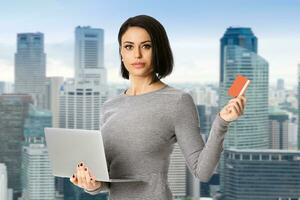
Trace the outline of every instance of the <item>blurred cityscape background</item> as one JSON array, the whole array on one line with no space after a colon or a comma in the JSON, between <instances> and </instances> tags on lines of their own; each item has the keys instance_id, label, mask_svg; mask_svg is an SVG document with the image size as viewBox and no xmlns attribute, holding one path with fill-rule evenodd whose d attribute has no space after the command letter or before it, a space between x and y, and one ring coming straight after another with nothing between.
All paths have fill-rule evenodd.
<instances>
[{"instance_id":1,"label":"blurred cityscape background","mask_svg":"<svg viewBox=\"0 0 300 200\"><path fill-rule=\"evenodd\" d=\"M53 177L44 136L44 127L54 127L99 130L100 113L101 107L106 100L122 93L129 85L129 81L121 78L117 39L118 28L128 17L140 14L146 14L157 18L166 28L175 57L174 73L162 81L172 86L190 93L198 109L201 130L199 134L207 141L212 123L220 109L230 100L227 91L238 73L244 75L252 81L245 94L248 100L243 116L231 123L224 142L224 151L218 166L209 182L205 183L194 178L188 170L177 143L171 157L168 180L175 199L274 200L300 200L300 128L299 124L300 62L300 35L299 16L300 2L292 1L251 1L231 0L226 2L206 1L201 3L192 1L170 3L155 1L73 1L48 1L40 2L32 0L26 2L16 1L4 3L0 21L3 30L0 34L0 200L81 200L108 199L107 192L92 196L70 183L68 178Z\"/></svg>"}]
</instances>

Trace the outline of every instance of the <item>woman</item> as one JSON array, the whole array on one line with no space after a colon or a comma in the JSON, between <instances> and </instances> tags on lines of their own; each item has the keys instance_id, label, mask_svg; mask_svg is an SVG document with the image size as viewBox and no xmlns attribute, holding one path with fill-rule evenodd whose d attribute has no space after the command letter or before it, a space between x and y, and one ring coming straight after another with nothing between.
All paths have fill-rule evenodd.
<instances>
[{"instance_id":1,"label":"woman","mask_svg":"<svg viewBox=\"0 0 300 200\"><path fill-rule=\"evenodd\" d=\"M78 164L75 174L70 178L71 182L80 187L90 194L96 194L102 191L109 191L110 199L116 200L125 199L172 199L172 194L167 183L167 176L170 156L172 152L174 143L178 142L190 171L202 181L209 181L218 162L223 148L223 141L230 122L236 120L243 112L247 98L242 96L230 100L228 104L220 111L213 123L208 141L204 143L201 137L197 110L192 98L189 94L166 84L160 80L170 74L173 68L173 58L167 35L162 25L154 18L144 15L140 15L130 18L124 22L120 29L118 38L121 61L121 69L122 77L130 80L130 87L122 94L106 101L103 106L100 125L104 143L110 178L131 178L141 180L143 182L117 183L110 183L95 181L93 174L84 163Z\"/></svg>"}]
</instances>

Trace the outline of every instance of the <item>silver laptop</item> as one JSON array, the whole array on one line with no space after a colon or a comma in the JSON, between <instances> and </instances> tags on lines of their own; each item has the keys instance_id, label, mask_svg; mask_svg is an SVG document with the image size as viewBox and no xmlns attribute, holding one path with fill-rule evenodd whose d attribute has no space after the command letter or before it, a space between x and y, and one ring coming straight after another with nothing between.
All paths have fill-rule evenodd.
<instances>
[{"instance_id":1,"label":"silver laptop","mask_svg":"<svg viewBox=\"0 0 300 200\"><path fill-rule=\"evenodd\" d=\"M45 128L45 134L48 151L53 174L55 176L62 177L66 177L70 178L76 171L76 167L81 161L85 163L92 172L98 181L109 182L135 182L140 180L132 179L110 179L108 171L103 142L102 137L100 131L92 130L73 129L53 128Z\"/></svg>"}]
</instances>

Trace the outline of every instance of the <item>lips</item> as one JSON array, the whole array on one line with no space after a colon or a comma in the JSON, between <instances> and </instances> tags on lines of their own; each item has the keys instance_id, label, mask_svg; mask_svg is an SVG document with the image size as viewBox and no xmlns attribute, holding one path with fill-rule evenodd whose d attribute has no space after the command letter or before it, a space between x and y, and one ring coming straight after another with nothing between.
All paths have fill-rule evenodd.
<instances>
[{"instance_id":1,"label":"lips","mask_svg":"<svg viewBox=\"0 0 300 200\"><path fill-rule=\"evenodd\" d=\"M137 62L132 64L135 68L140 68L144 67L145 63L141 62Z\"/></svg>"}]
</instances>

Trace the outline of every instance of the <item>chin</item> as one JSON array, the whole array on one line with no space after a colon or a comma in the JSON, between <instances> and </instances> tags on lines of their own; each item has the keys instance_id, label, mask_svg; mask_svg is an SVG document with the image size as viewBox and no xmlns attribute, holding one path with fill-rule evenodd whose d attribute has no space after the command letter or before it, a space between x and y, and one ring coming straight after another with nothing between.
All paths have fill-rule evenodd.
<instances>
[{"instance_id":1,"label":"chin","mask_svg":"<svg viewBox=\"0 0 300 200\"><path fill-rule=\"evenodd\" d=\"M135 69L130 72L133 76L149 76L150 73L147 71L144 70L146 69Z\"/></svg>"},{"instance_id":2,"label":"chin","mask_svg":"<svg viewBox=\"0 0 300 200\"><path fill-rule=\"evenodd\" d=\"M149 75L149 73L143 73L145 72L138 73L134 72L136 73L131 73L132 76L137 77L148 77Z\"/></svg>"}]
</instances>

